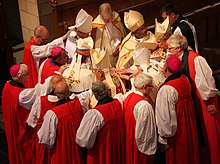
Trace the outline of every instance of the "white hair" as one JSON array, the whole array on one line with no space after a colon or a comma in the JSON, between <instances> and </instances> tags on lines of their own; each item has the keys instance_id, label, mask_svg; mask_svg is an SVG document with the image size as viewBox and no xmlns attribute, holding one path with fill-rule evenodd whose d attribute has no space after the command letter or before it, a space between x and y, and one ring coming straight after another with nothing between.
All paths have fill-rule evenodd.
<instances>
[{"instance_id":1,"label":"white hair","mask_svg":"<svg viewBox=\"0 0 220 164\"><path fill-rule=\"evenodd\" d=\"M103 11L103 7L105 6L108 6L109 9L112 13L112 8L110 4L108 3L104 3L100 5L99 8L99 13L100 15Z\"/></svg>"},{"instance_id":2,"label":"white hair","mask_svg":"<svg viewBox=\"0 0 220 164\"><path fill-rule=\"evenodd\" d=\"M167 41L167 45L168 44L172 47L174 47L172 48L180 47L181 50L184 50L188 48L188 43L186 37L178 34L179 35L175 34L172 34L174 35L171 35Z\"/></svg>"},{"instance_id":3,"label":"white hair","mask_svg":"<svg viewBox=\"0 0 220 164\"><path fill-rule=\"evenodd\" d=\"M16 81L17 80L22 76L28 73L28 68L26 64L20 64L20 68L16 76L11 78Z\"/></svg>"},{"instance_id":4,"label":"white hair","mask_svg":"<svg viewBox=\"0 0 220 164\"><path fill-rule=\"evenodd\" d=\"M134 87L137 89L142 89L146 87L148 85L152 83L152 77L151 76L144 73L139 73L139 75L138 73L134 79Z\"/></svg>"}]
</instances>

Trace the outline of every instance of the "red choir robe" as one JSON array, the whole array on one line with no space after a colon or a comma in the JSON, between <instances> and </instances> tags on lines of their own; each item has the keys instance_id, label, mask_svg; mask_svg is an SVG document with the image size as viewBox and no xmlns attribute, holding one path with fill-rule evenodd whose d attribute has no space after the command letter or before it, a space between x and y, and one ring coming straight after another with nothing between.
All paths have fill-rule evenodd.
<instances>
[{"instance_id":1,"label":"red choir robe","mask_svg":"<svg viewBox=\"0 0 220 164\"><path fill-rule=\"evenodd\" d=\"M38 143L39 140L37 136L36 141L36 163L39 164L45 164L50 163L50 160L49 149L43 145ZM56 104L56 102L51 102L48 100L48 96L41 96L40 99L41 107L40 116L37 121L37 125L36 127L37 131L41 128L44 118L44 116L49 109L53 108Z\"/></svg>"},{"instance_id":2,"label":"red choir robe","mask_svg":"<svg viewBox=\"0 0 220 164\"><path fill-rule=\"evenodd\" d=\"M29 114L29 111L18 104L19 100L19 94L26 88L19 83L17 86L11 84L11 81L8 81L5 85L3 89L2 96L2 106L3 116L6 134L6 136L8 144L8 148L9 162L12 164L18 164L35 163L35 143L36 133L35 129L34 129L29 126L28 126L26 121Z\"/></svg>"},{"instance_id":3,"label":"red choir robe","mask_svg":"<svg viewBox=\"0 0 220 164\"><path fill-rule=\"evenodd\" d=\"M25 85L28 88L34 88L35 86L38 82L38 73L36 67L35 62L32 55L31 48L32 45L37 45L33 38L34 37L32 37L29 42L25 45L24 49L24 53L22 63L27 65L28 67L28 71L30 74L29 79L30 80L26 82Z\"/></svg>"},{"instance_id":4,"label":"red choir robe","mask_svg":"<svg viewBox=\"0 0 220 164\"><path fill-rule=\"evenodd\" d=\"M88 150L87 161L88 164L117 164L115 163L121 164L125 163L124 160L124 132L123 113L122 106L118 100L114 100L114 101L96 106L95 109L99 111L102 115L104 119L105 124L103 128L99 131L98 131L96 139L94 144L92 148Z\"/></svg>"},{"instance_id":5,"label":"red choir robe","mask_svg":"<svg viewBox=\"0 0 220 164\"><path fill-rule=\"evenodd\" d=\"M55 65L54 65L50 62L52 62L52 59L48 58L45 62L42 69L41 79L40 83L42 84L46 81L44 80L50 76L54 75L55 73L53 72L58 71L59 71L60 67L61 66Z\"/></svg>"},{"instance_id":6,"label":"red choir robe","mask_svg":"<svg viewBox=\"0 0 220 164\"><path fill-rule=\"evenodd\" d=\"M62 164L60 163L69 164L79 164L83 163L83 155L82 148L77 145L75 141L76 139L76 133L84 114L82 107L78 99L79 98L75 98L69 102L66 103L55 107L51 109L54 112L58 119L57 132L56 140L53 148L50 149L50 159L52 164Z\"/></svg>"},{"instance_id":7,"label":"red choir robe","mask_svg":"<svg viewBox=\"0 0 220 164\"><path fill-rule=\"evenodd\" d=\"M196 74L194 61L197 56L199 56L200 55L192 51L189 51L188 60L188 66L190 78L192 79L192 85L194 100L195 100L196 110L197 116L199 120L201 128L202 128L202 132L204 144L204 145L201 146L206 149L202 150L201 157L202 160L199 162L204 163L210 163L210 161L206 161L208 156L210 155L210 159L212 164L218 164L220 160L220 113L218 103L217 96L211 97L206 101L203 101L198 90L196 86L195 79ZM213 116L208 113L208 111L207 106L211 104L215 104L217 111ZM207 151L209 147L209 154Z\"/></svg>"},{"instance_id":8,"label":"red choir robe","mask_svg":"<svg viewBox=\"0 0 220 164\"><path fill-rule=\"evenodd\" d=\"M178 101L175 105L176 109L177 127L177 130L175 135L171 137L165 138L167 139L167 143L170 147L165 151L166 159L166 164L199 164L198 140L197 136L196 119L194 106L191 94L191 86L188 80L185 76L182 75L181 77L169 80L168 81L169 77L168 78L163 85L164 86L168 85L174 87L178 93ZM160 110L159 108L156 109Z\"/></svg>"},{"instance_id":9,"label":"red choir robe","mask_svg":"<svg viewBox=\"0 0 220 164\"><path fill-rule=\"evenodd\" d=\"M139 151L136 143L135 134L136 121L133 112L134 114L134 108L135 106L138 102L143 100L146 101L146 99L140 95L139 95L135 93L132 93L128 95L124 102L124 116L125 126L125 130L126 142L125 140L126 150L125 154L126 164L138 164L142 163L147 164L153 164L154 162L154 155L147 155Z\"/></svg>"}]
</instances>

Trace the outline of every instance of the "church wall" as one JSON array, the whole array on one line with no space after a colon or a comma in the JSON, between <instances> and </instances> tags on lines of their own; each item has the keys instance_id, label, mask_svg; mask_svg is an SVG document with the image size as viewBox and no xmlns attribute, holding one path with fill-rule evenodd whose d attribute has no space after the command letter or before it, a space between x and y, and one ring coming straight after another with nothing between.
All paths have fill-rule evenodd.
<instances>
[{"instance_id":1,"label":"church wall","mask_svg":"<svg viewBox=\"0 0 220 164\"><path fill-rule=\"evenodd\" d=\"M23 37L24 42L28 42L29 41L31 36L33 36L33 32L37 25L38 26L40 23L39 18L38 5L37 0L18 0L19 6L19 10L20 14L21 22Z\"/></svg>"}]
</instances>

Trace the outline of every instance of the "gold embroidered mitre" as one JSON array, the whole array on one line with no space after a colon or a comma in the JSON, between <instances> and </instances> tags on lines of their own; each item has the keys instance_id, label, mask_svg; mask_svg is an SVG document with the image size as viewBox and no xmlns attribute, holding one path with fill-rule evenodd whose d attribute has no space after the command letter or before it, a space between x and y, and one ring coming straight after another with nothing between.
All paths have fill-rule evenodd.
<instances>
[{"instance_id":1,"label":"gold embroidered mitre","mask_svg":"<svg viewBox=\"0 0 220 164\"><path fill-rule=\"evenodd\" d=\"M124 21L125 25L129 30L133 32L135 31L144 24L144 19L142 14L138 12L133 10L129 10L129 12L125 12L124 15Z\"/></svg>"}]
</instances>

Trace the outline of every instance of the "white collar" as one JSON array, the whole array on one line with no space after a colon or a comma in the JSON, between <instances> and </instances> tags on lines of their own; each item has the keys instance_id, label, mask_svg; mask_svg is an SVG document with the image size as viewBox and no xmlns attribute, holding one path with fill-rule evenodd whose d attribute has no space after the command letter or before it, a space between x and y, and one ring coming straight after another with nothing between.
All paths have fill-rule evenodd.
<instances>
[{"instance_id":1,"label":"white collar","mask_svg":"<svg viewBox=\"0 0 220 164\"><path fill-rule=\"evenodd\" d=\"M55 95L48 95L48 101L53 102L57 102L58 101L58 97Z\"/></svg>"},{"instance_id":2,"label":"white collar","mask_svg":"<svg viewBox=\"0 0 220 164\"><path fill-rule=\"evenodd\" d=\"M182 58L184 53L182 53L179 57L179 58L182 62Z\"/></svg>"}]
</instances>

